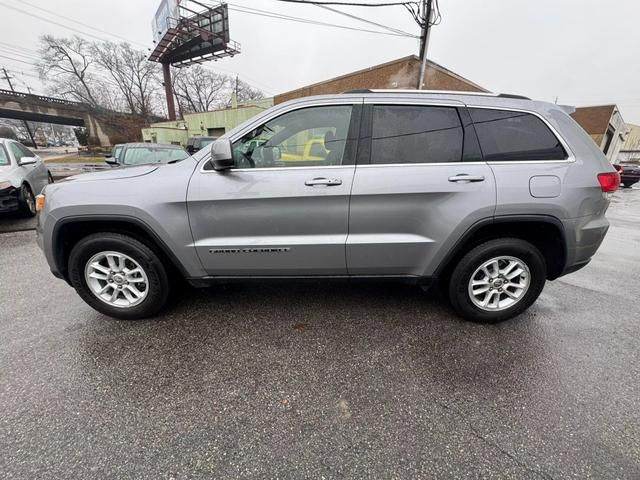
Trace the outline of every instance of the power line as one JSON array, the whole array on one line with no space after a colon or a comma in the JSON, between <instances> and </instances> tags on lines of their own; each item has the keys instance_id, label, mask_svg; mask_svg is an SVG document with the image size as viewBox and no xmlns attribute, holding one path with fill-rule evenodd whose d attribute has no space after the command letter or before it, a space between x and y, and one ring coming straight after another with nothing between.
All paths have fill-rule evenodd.
<instances>
[{"instance_id":1,"label":"power line","mask_svg":"<svg viewBox=\"0 0 640 480\"><path fill-rule=\"evenodd\" d=\"M0 1L0 6L2 6L32 17L58 26L95 39L102 41L110 41L106 39L86 32L84 32L69 26L44 17L38 15L1 2Z\"/></svg>"},{"instance_id":2,"label":"power line","mask_svg":"<svg viewBox=\"0 0 640 480\"><path fill-rule=\"evenodd\" d=\"M21 3L55 16L74 23L81 25L86 26L86 23L74 19L66 16L61 15L52 11L38 6L28 2L26 0L22 0ZM92 25L91 29L103 33L127 42L139 45L146 48L148 46L141 43L132 41L114 33L104 30L98 28Z\"/></svg>"},{"instance_id":3,"label":"power line","mask_svg":"<svg viewBox=\"0 0 640 480\"><path fill-rule=\"evenodd\" d=\"M296 17L252 8L237 5L233 7L229 6L229 10L260 16L292 21L300 23L344 29L354 31L400 37L409 37L413 38L416 36L405 33L401 33L383 32L374 30L362 29L357 27L353 27L317 21L300 17Z\"/></svg>"},{"instance_id":4,"label":"power line","mask_svg":"<svg viewBox=\"0 0 640 480\"><path fill-rule=\"evenodd\" d=\"M317 4L315 6L353 19L369 24L403 35L410 37L418 38L418 36L412 34L404 31L387 26L365 19L333 8L325 5Z\"/></svg>"},{"instance_id":5,"label":"power line","mask_svg":"<svg viewBox=\"0 0 640 480\"><path fill-rule=\"evenodd\" d=\"M403 6L409 4L413 4L417 5L417 2L413 1L398 2L376 3L345 2L330 1L301 0L276 0L282 2L302 4L315 5L335 5L366 7L380 7L399 6Z\"/></svg>"}]
</instances>

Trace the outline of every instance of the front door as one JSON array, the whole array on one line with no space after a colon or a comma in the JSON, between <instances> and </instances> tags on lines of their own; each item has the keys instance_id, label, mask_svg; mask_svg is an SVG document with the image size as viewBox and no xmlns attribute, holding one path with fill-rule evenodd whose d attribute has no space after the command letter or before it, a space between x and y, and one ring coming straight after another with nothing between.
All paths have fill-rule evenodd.
<instances>
[{"instance_id":1,"label":"front door","mask_svg":"<svg viewBox=\"0 0 640 480\"><path fill-rule=\"evenodd\" d=\"M236 168L222 172L213 171L207 161L194 173L188 191L189 216L196 250L208 275L215 276L283 276L346 275L345 245L348 228L349 195L353 179L360 107L353 104L312 106L285 111L259 125L232 137Z\"/></svg>"},{"instance_id":2,"label":"front door","mask_svg":"<svg viewBox=\"0 0 640 480\"><path fill-rule=\"evenodd\" d=\"M364 131L360 151L367 154L363 157L359 154L350 207L350 228L347 244L348 272L353 275L370 275L431 276L446 253L474 222L493 216L496 202L496 187L491 169L482 159L470 117L464 108L448 104L381 104L367 105L364 124L369 131Z\"/></svg>"}]
</instances>

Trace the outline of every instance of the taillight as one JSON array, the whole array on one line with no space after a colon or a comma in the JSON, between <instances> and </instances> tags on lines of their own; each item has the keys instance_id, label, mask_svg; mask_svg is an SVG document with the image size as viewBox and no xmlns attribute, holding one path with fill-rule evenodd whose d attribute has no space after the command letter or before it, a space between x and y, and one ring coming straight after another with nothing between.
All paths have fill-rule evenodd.
<instances>
[{"instance_id":1,"label":"taillight","mask_svg":"<svg viewBox=\"0 0 640 480\"><path fill-rule=\"evenodd\" d=\"M598 180L601 186L602 192L609 193L616 191L620 184L620 174L617 172L607 172L598 174Z\"/></svg>"}]
</instances>

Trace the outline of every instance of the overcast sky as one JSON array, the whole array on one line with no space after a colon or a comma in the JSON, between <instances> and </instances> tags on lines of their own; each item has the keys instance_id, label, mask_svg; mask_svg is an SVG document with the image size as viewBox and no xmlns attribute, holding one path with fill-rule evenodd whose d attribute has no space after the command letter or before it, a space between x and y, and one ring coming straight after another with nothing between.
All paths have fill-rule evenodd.
<instances>
[{"instance_id":1,"label":"overcast sky","mask_svg":"<svg viewBox=\"0 0 640 480\"><path fill-rule=\"evenodd\" d=\"M625 121L640 124L640 0L440 0L443 22L432 30L429 58L492 91L524 94L539 99L578 106L611 103L618 103ZM242 45L242 55L210 64L209 68L236 73L270 95L418 52L418 40L302 24L230 11L231 37ZM30 7L25 1L0 0L0 43L0 66L5 66L17 76L17 87L24 90L24 82L41 91L41 83L31 75L30 65L2 57L9 56L29 62L29 57L8 54L6 43L36 50L39 36L47 33L62 36L75 34L64 25L105 38L119 39L91 29L91 25L127 39L139 47L151 45L151 21L160 0L27 0L32 4L87 24L82 26ZM234 0L229 6L239 5L345 25L373 28L314 6L294 5L273 0ZM345 11L397 28L418 34L418 27L403 7L367 8L341 8ZM62 24L56 25L10 9L5 5L11 5Z\"/></svg>"}]
</instances>

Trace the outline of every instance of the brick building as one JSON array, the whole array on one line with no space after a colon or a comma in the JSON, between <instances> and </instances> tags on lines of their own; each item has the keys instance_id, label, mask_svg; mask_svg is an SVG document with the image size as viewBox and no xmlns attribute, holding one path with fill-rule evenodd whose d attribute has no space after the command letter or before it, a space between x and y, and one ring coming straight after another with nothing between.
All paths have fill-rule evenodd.
<instances>
[{"instance_id":1,"label":"brick building","mask_svg":"<svg viewBox=\"0 0 640 480\"><path fill-rule=\"evenodd\" d=\"M613 104L609 105L605 105L584 107L578 107L572 115L574 119L591 137L607 157L610 161L614 162L625 140L626 126L617 106Z\"/></svg>"},{"instance_id":2,"label":"brick building","mask_svg":"<svg viewBox=\"0 0 640 480\"><path fill-rule=\"evenodd\" d=\"M420 60L415 54L403 58L350 73L274 96L274 105L291 99L313 95L334 94L357 89L415 89L418 81L420 66ZM488 92L484 88L432 61L428 61L425 73L425 88L433 90L445 90L483 92Z\"/></svg>"}]
</instances>

